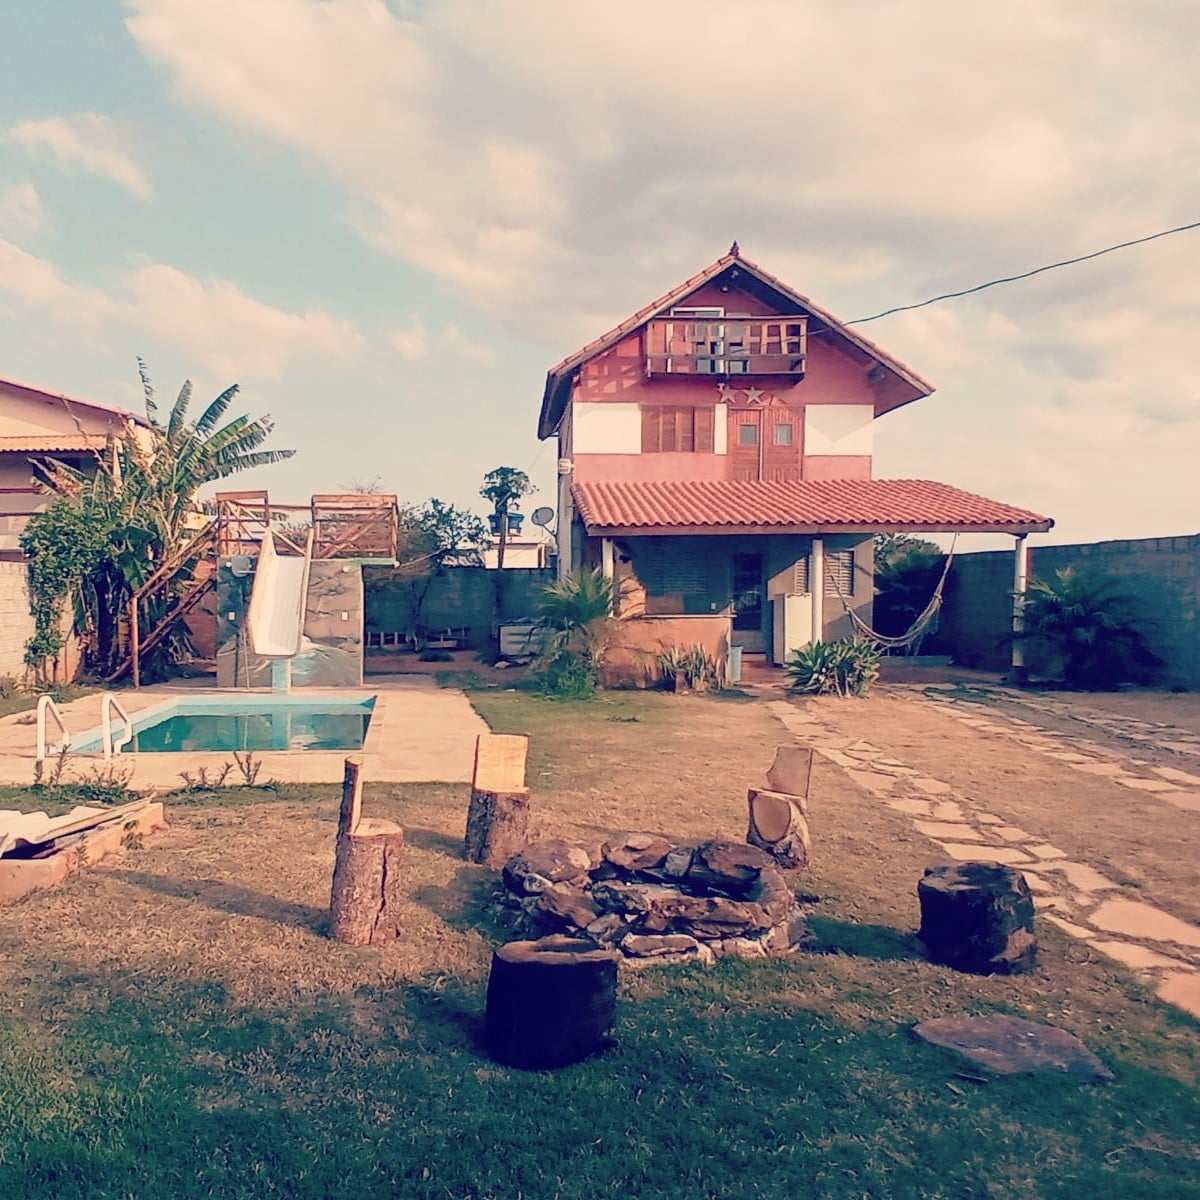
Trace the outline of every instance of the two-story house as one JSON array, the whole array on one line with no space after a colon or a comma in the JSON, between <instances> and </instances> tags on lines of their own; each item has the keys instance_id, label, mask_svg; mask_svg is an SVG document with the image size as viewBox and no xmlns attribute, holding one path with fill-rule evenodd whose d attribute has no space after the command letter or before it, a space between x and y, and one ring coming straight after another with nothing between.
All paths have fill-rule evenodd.
<instances>
[{"instance_id":1,"label":"two-story house","mask_svg":"<svg viewBox=\"0 0 1200 1200\"><path fill-rule=\"evenodd\" d=\"M622 642L645 652L700 643L722 658L731 645L778 662L800 645L850 634L849 607L869 623L873 589L873 536L881 532L1005 532L1016 536L1023 560L1025 534L1051 528L1049 518L929 480L874 480L872 466L874 420L932 392L933 387L910 368L740 254L736 242L729 253L549 370L537 429L540 439L559 439L559 573L595 565L622 583Z\"/></svg>"}]
</instances>

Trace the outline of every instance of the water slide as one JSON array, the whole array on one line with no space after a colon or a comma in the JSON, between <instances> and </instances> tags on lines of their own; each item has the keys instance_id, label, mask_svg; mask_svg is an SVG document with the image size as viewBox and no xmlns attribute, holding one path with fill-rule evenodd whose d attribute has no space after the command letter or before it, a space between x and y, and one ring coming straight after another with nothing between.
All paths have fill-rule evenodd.
<instances>
[{"instance_id":1,"label":"water slide","mask_svg":"<svg viewBox=\"0 0 1200 1200\"><path fill-rule=\"evenodd\" d=\"M309 529L303 556L282 556L277 553L273 532L268 528L264 533L247 614L247 628L251 649L255 654L270 659L290 659L299 651L303 628L313 536Z\"/></svg>"}]
</instances>

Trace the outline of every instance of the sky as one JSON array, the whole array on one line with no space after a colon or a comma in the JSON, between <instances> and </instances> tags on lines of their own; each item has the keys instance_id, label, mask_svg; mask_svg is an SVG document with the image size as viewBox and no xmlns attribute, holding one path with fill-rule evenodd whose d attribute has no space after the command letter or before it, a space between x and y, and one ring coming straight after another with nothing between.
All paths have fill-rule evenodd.
<instances>
[{"instance_id":1,"label":"sky","mask_svg":"<svg viewBox=\"0 0 1200 1200\"><path fill-rule=\"evenodd\" d=\"M847 321L1200 220L1200 8L1190 0L1017 0L1002 6L931 0L662 2L603 0L0 0L6 83L0 94L0 376L140 411L137 357L146 359L162 403L192 378L199 404L238 382L237 411L274 419L273 447L297 450L291 461L237 478L283 502L374 483L415 505L432 496L483 513L482 475L501 464L526 470L539 489L524 506L554 505L555 443L535 437L546 369L726 252L735 238L746 256ZM861 331L938 386L935 395L886 415L876 424L876 477L937 479L1054 517L1047 544L1198 533L1200 229L863 326Z\"/></svg>"}]
</instances>

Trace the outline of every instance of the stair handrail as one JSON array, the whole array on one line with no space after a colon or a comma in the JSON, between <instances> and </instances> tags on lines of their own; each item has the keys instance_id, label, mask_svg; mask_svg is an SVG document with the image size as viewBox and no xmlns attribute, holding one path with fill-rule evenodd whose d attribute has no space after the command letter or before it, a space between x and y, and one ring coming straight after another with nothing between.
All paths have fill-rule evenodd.
<instances>
[{"instance_id":1,"label":"stair handrail","mask_svg":"<svg viewBox=\"0 0 1200 1200\"><path fill-rule=\"evenodd\" d=\"M114 694L106 691L101 697L101 716L103 735L104 760L109 761L123 747L133 740L134 734L132 723L129 716ZM112 715L114 711L121 717L125 726L125 731L114 738L112 727Z\"/></svg>"},{"instance_id":2,"label":"stair handrail","mask_svg":"<svg viewBox=\"0 0 1200 1200\"><path fill-rule=\"evenodd\" d=\"M55 754L60 754L69 749L71 737L60 711L51 696L45 694L39 698L37 709L36 760L39 764L47 758L47 716L53 716L62 737L61 741L55 749Z\"/></svg>"}]
</instances>

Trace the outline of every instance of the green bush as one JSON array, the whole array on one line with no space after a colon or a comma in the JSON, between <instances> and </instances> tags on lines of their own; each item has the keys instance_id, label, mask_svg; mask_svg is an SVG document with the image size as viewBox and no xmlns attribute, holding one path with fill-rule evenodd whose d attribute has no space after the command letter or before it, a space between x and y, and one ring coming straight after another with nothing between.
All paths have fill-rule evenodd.
<instances>
[{"instance_id":1,"label":"green bush","mask_svg":"<svg viewBox=\"0 0 1200 1200\"><path fill-rule=\"evenodd\" d=\"M879 676L881 653L875 643L865 639L845 639L835 642L815 642L794 652L784 665L790 690L813 695L861 696L867 694Z\"/></svg>"},{"instance_id":2,"label":"green bush","mask_svg":"<svg viewBox=\"0 0 1200 1200\"><path fill-rule=\"evenodd\" d=\"M1139 600L1122 580L1106 575L1067 567L1057 570L1051 580L1030 580L1024 607L1024 638L1046 657L1046 665L1068 688L1093 691L1115 690L1121 683L1148 683L1161 660L1148 646L1149 623L1143 615Z\"/></svg>"},{"instance_id":3,"label":"green bush","mask_svg":"<svg viewBox=\"0 0 1200 1200\"><path fill-rule=\"evenodd\" d=\"M541 652L531 665L530 677L547 694L579 698L589 697L596 691L615 626L614 612L618 593L618 584L594 568L573 574L544 588L537 602L540 625L549 631Z\"/></svg>"}]
</instances>

